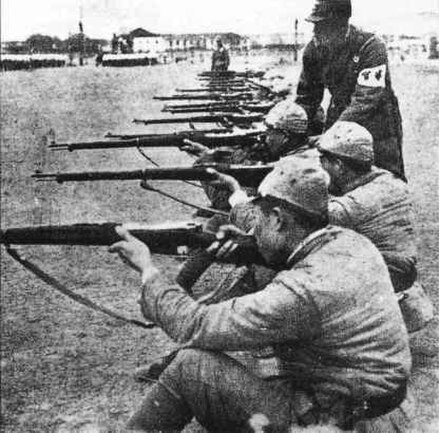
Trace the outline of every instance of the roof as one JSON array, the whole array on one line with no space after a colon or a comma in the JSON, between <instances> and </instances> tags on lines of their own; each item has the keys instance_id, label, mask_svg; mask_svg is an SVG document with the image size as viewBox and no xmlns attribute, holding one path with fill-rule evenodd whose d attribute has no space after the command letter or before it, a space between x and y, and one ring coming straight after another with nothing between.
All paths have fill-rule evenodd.
<instances>
[{"instance_id":1,"label":"roof","mask_svg":"<svg viewBox=\"0 0 440 433\"><path fill-rule=\"evenodd\" d=\"M128 34L131 38L144 37L155 37L160 36L160 35L150 32L142 28L137 28L133 30Z\"/></svg>"}]
</instances>

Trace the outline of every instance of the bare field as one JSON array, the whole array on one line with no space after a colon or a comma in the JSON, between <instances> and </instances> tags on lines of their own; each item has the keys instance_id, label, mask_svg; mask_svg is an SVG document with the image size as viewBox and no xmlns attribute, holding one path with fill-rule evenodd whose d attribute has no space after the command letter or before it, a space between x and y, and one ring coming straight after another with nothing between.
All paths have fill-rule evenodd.
<instances>
[{"instance_id":1,"label":"bare field","mask_svg":"<svg viewBox=\"0 0 440 433\"><path fill-rule=\"evenodd\" d=\"M136 149L69 153L47 151L45 137L53 129L59 142L98 139L108 131L137 131L166 132L166 127L134 127L130 121L135 117L159 116L163 102L151 100L153 95L171 93L175 87L197 87L196 73L204 69L202 64L179 63L171 65L117 69L88 67L5 73L1 75L1 227L25 225L107 221L142 221L150 223L191 219L193 210L141 189L135 181L62 184L35 183L29 176L33 171L131 169L143 167L148 163ZM54 291L13 261L1 248L2 432L118 432L142 396L144 386L134 383L131 376L136 367L165 353L173 344L160 330L147 331L118 322L75 303ZM404 150L407 173L415 201L419 239L419 267L422 281L438 308L438 64L393 65L394 88L399 98L404 122ZM136 302L138 287L137 276L101 247L20 247L21 252L76 291L127 316L140 318ZM428 328L412 337L413 367L412 388L418 402L414 432L438 432L438 317ZM178 182L160 182L162 189L199 204L208 204L200 189ZM153 149L147 153L161 164L186 165L192 159L176 149L160 150ZM170 257L157 256L156 260L163 272L173 278L178 262ZM296 82L299 66L286 65L278 68ZM268 66L271 58L249 58L251 66ZM243 69L245 59L238 59L233 69ZM198 430L193 424L186 432Z\"/></svg>"}]
</instances>

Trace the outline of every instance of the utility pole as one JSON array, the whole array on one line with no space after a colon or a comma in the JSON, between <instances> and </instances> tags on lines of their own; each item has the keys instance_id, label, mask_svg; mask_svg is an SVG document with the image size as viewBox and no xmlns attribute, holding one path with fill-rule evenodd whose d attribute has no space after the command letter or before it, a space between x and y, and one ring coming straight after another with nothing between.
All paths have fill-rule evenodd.
<instances>
[{"instance_id":1,"label":"utility pole","mask_svg":"<svg viewBox=\"0 0 440 433\"><path fill-rule=\"evenodd\" d=\"M80 14L79 21L79 65L83 67L84 61L84 48L85 42L83 28L83 22L82 24L83 18L83 8L81 3L80 7L79 16Z\"/></svg>"},{"instance_id":2,"label":"utility pole","mask_svg":"<svg viewBox=\"0 0 440 433\"><path fill-rule=\"evenodd\" d=\"M297 62L298 60L298 20L296 17L294 27L294 49L293 47L294 53L294 62Z\"/></svg>"}]
</instances>

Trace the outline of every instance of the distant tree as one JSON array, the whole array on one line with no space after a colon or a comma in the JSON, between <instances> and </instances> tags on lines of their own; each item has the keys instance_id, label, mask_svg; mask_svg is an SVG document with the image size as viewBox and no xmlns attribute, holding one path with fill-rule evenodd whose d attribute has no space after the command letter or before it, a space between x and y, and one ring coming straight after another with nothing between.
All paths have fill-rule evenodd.
<instances>
[{"instance_id":1,"label":"distant tree","mask_svg":"<svg viewBox=\"0 0 440 433\"><path fill-rule=\"evenodd\" d=\"M75 53L83 52L87 55L95 55L102 51L102 47L108 42L106 40L98 39L91 39L81 33L77 33L70 36L64 41L65 51L70 52L77 52Z\"/></svg>"},{"instance_id":2,"label":"distant tree","mask_svg":"<svg viewBox=\"0 0 440 433\"><path fill-rule=\"evenodd\" d=\"M62 50L62 43L60 39L56 37L52 37L47 35L37 34L33 34L26 40L26 44L30 52L47 53L51 53L58 52Z\"/></svg>"}]
</instances>

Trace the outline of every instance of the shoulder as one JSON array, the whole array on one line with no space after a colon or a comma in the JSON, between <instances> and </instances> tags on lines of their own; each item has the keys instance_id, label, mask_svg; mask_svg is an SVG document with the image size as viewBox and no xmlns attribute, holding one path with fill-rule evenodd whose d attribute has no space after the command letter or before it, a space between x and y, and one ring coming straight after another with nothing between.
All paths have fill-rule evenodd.
<instances>
[{"instance_id":1,"label":"shoulder","mask_svg":"<svg viewBox=\"0 0 440 433\"><path fill-rule=\"evenodd\" d=\"M331 238L320 247L314 249L301 260L296 263L288 270L279 273L274 280L293 291L299 296L306 298L318 292L330 292L336 287L342 291L356 291L358 286L364 286L376 283L376 286L386 284L388 272L380 253L370 240L355 231L345 228L333 226L328 226L326 230ZM370 276L373 281L366 281Z\"/></svg>"},{"instance_id":2,"label":"shoulder","mask_svg":"<svg viewBox=\"0 0 440 433\"><path fill-rule=\"evenodd\" d=\"M317 58L317 51L315 43L313 39L307 43L304 49L303 54L303 61L310 61Z\"/></svg>"},{"instance_id":3,"label":"shoulder","mask_svg":"<svg viewBox=\"0 0 440 433\"><path fill-rule=\"evenodd\" d=\"M371 65L379 65L383 63L387 60L387 50L384 41L377 35L371 32L368 32L353 26L351 26L351 43L354 44L361 62L373 63Z\"/></svg>"}]
</instances>

